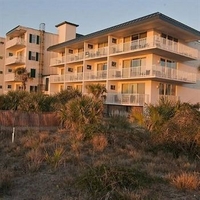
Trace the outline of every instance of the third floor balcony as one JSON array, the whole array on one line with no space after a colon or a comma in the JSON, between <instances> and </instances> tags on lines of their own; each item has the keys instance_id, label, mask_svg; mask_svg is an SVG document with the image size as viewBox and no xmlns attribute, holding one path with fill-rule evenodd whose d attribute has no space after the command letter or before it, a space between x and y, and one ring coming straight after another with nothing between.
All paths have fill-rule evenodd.
<instances>
[{"instance_id":1,"label":"third floor balcony","mask_svg":"<svg viewBox=\"0 0 200 200\"><path fill-rule=\"evenodd\" d=\"M25 46L25 40L24 39L19 37L16 37L12 39L7 41L6 44L6 49L14 50L18 50L24 48Z\"/></svg>"},{"instance_id":2,"label":"third floor balcony","mask_svg":"<svg viewBox=\"0 0 200 200\"><path fill-rule=\"evenodd\" d=\"M159 53L159 55L166 56L173 58L178 58L181 60L193 60L198 59L198 50L189 46L189 45L178 42L173 41L157 36L153 36L155 37L149 37L136 40L124 43L115 44L110 47L110 54L116 55L120 55L125 53L129 53L141 51L149 51L155 53Z\"/></svg>"}]
</instances>

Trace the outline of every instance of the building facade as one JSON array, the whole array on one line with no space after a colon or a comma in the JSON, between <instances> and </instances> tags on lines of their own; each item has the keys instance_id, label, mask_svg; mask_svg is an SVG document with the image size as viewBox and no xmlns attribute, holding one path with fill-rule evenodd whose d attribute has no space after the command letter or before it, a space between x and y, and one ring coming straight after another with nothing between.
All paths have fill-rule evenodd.
<instances>
[{"instance_id":1,"label":"building facade","mask_svg":"<svg viewBox=\"0 0 200 200\"><path fill-rule=\"evenodd\" d=\"M49 61L52 56L55 56L53 52L47 52L47 46L55 44L58 42L58 36L59 35L45 32L45 24L40 24L40 29L33 29L28 27L18 26L8 32L7 32L5 40L5 50L4 73L4 84L3 88L4 94L11 90L25 90L30 92L45 91L47 92L48 90L49 81L47 77L51 74L53 74L53 68L49 69ZM25 79L25 85L22 84Z\"/></svg>"},{"instance_id":2,"label":"building facade","mask_svg":"<svg viewBox=\"0 0 200 200\"><path fill-rule=\"evenodd\" d=\"M4 80L4 72L3 74L4 70L5 54L5 38L1 37L0 38L0 94L3 94Z\"/></svg>"},{"instance_id":3,"label":"building facade","mask_svg":"<svg viewBox=\"0 0 200 200\"><path fill-rule=\"evenodd\" d=\"M64 22L56 26L58 30L59 43L48 48L48 51L57 53L57 57L50 59L50 67L56 69L57 74L50 76L50 95L63 89L74 88L80 90L83 94L87 93L86 85L93 83L98 83L106 86L107 91L105 104L110 105L122 106L126 108L134 106L142 106L146 103L156 103L162 97L172 100L179 100L183 102L196 103L200 101L200 85L199 76L197 68L200 63L200 43L197 41L200 40L200 32L167 16L160 13L155 13L150 15L121 24L83 36L77 37L76 32L77 25L68 22Z\"/></svg>"}]
</instances>

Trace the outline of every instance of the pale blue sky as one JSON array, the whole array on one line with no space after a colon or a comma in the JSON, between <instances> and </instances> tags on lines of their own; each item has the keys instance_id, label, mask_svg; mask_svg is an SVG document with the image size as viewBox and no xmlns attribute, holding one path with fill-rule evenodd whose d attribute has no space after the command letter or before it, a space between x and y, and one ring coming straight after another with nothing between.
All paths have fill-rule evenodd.
<instances>
[{"instance_id":1,"label":"pale blue sky","mask_svg":"<svg viewBox=\"0 0 200 200\"><path fill-rule=\"evenodd\" d=\"M45 23L45 31L56 33L57 31L54 26L64 21L68 21L79 25L77 32L81 34L86 34L106 28L156 12L160 12L200 31L200 0L54 0L0 0L0 36L4 37L7 32L19 25L26 26L39 29L40 23Z\"/></svg>"}]
</instances>

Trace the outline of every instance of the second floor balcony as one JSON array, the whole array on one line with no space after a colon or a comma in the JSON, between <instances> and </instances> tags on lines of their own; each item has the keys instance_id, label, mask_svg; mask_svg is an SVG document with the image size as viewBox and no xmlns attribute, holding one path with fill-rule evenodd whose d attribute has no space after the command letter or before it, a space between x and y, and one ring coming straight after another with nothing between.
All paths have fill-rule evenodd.
<instances>
[{"instance_id":1,"label":"second floor balcony","mask_svg":"<svg viewBox=\"0 0 200 200\"><path fill-rule=\"evenodd\" d=\"M92 59L97 58L104 57L108 55L108 47L101 47L103 48L93 49L87 50L85 53L85 59Z\"/></svg>"},{"instance_id":2,"label":"second floor balcony","mask_svg":"<svg viewBox=\"0 0 200 200\"><path fill-rule=\"evenodd\" d=\"M72 82L83 81L83 73L81 72L79 73L74 73L66 74L65 77L66 82Z\"/></svg>"},{"instance_id":3,"label":"second floor balcony","mask_svg":"<svg viewBox=\"0 0 200 200\"><path fill-rule=\"evenodd\" d=\"M123 79L131 79L150 78L165 79L173 81L176 81L184 83L196 83L197 79L196 78L196 74L194 73L189 72L176 69L168 67L166 67L158 65L153 65L151 66L145 66L133 67L118 69L110 69L108 73L109 73L108 79L118 79L116 80Z\"/></svg>"},{"instance_id":4,"label":"second floor balcony","mask_svg":"<svg viewBox=\"0 0 200 200\"><path fill-rule=\"evenodd\" d=\"M25 64L25 57L21 56L9 56L11 57L7 57L5 60L5 65L10 66L18 66L24 64Z\"/></svg>"},{"instance_id":5,"label":"second floor balcony","mask_svg":"<svg viewBox=\"0 0 200 200\"><path fill-rule=\"evenodd\" d=\"M64 75L50 75L50 83L63 83L64 81Z\"/></svg>"},{"instance_id":6,"label":"second floor balcony","mask_svg":"<svg viewBox=\"0 0 200 200\"><path fill-rule=\"evenodd\" d=\"M114 93L107 93L106 98L106 104L111 104L122 105L139 106L144 106L145 103L149 103L149 95L145 94L137 94L139 93L134 94L130 94Z\"/></svg>"},{"instance_id":7,"label":"second floor balcony","mask_svg":"<svg viewBox=\"0 0 200 200\"><path fill-rule=\"evenodd\" d=\"M92 81L97 80L103 80L107 79L107 70L98 70L100 71L85 72L84 75L84 80L92 80L90 81L94 80Z\"/></svg>"},{"instance_id":8,"label":"second floor balcony","mask_svg":"<svg viewBox=\"0 0 200 200\"><path fill-rule=\"evenodd\" d=\"M12 39L7 41L6 44L6 49L14 50L18 50L24 48L25 46L25 40L24 39L19 37L16 37Z\"/></svg>"}]
</instances>

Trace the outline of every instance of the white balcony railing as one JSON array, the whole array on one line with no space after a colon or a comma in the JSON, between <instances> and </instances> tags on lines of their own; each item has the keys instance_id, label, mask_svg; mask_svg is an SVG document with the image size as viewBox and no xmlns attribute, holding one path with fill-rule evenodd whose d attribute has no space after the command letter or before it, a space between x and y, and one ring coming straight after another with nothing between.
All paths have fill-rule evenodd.
<instances>
[{"instance_id":1,"label":"white balcony railing","mask_svg":"<svg viewBox=\"0 0 200 200\"><path fill-rule=\"evenodd\" d=\"M133 105L142 106L146 103L149 103L149 95L145 94L130 94L114 93L107 93L106 98L106 102L107 104L111 104L128 105Z\"/></svg>"},{"instance_id":2,"label":"white balcony railing","mask_svg":"<svg viewBox=\"0 0 200 200\"><path fill-rule=\"evenodd\" d=\"M18 49L25 46L25 40L22 38L17 37L13 38L13 39L6 42L6 47L7 49L13 47L18 48Z\"/></svg>"},{"instance_id":3,"label":"white balcony railing","mask_svg":"<svg viewBox=\"0 0 200 200\"><path fill-rule=\"evenodd\" d=\"M84 54L84 52L81 52L79 53L67 55L67 62L74 62L83 60Z\"/></svg>"},{"instance_id":4,"label":"white balcony railing","mask_svg":"<svg viewBox=\"0 0 200 200\"><path fill-rule=\"evenodd\" d=\"M85 59L92 58L104 57L107 56L108 52L108 47L102 47L104 48L92 49L85 52Z\"/></svg>"},{"instance_id":5,"label":"white balcony railing","mask_svg":"<svg viewBox=\"0 0 200 200\"><path fill-rule=\"evenodd\" d=\"M63 83L64 81L64 75L51 75L50 78L50 82L53 83Z\"/></svg>"},{"instance_id":6,"label":"white balcony railing","mask_svg":"<svg viewBox=\"0 0 200 200\"><path fill-rule=\"evenodd\" d=\"M99 80L104 79L102 80L107 79L107 70L101 70L99 71L85 72L84 75L84 80Z\"/></svg>"},{"instance_id":7,"label":"white balcony railing","mask_svg":"<svg viewBox=\"0 0 200 200\"><path fill-rule=\"evenodd\" d=\"M184 82L192 83L196 83L196 74L194 73L183 71L176 69L168 67L164 67L159 65L155 65L151 66L148 66L132 67L120 69L110 69L108 73L109 73L108 79L124 79L137 78L154 77L166 79L179 81Z\"/></svg>"},{"instance_id":8,"label":"white balcony railing","mask_svg":"<svg viewBox=\"0 0 200 200\"><path fill-rule=\"evenodd\" d=\"M50 66L53 66L65 64L66 60L64 55L63 57L59 57L53 58L50 59Z\"/></svg>"},{"instance_id":9,"label":"white balcony railing","mask_svg":"<svg viewBox=\"0 0 200 200\"><path fill-rule=\"evenodd\" d=\"M16 65L25 63L25 57L21 56L10 56L12 57L7 57L5 61L6 65L15 65L16 63Z\"/></svg>"},{"instance_id":10,"label":"white balcony railing","mask_svg":"<svg viewBox=\"0 0 200 200\"><path fill-rule=\"evenodd\" d=\"M158 98L158 100L162 98L170 101L176 102L180 100L180 97L179 96L171 95L159 95Z\"/></svg>"},{"instance_id":11,"label":"white balcony railing","mask_svg":"<svg viewBox=\"0 0 200 200\"><path fill-rule=\"evenodd\" d=\"M158 48L171 52L184 56L194 59L197 59L198 57L198 50L187 45L182 43L169 40L158 36L153 36L155 37L149 37L132 41L124 43L116 44L112 45L110 48L110 54L115 54L129 52L147 49L154 48Z\"/></svg>"},{"instance_id":12,"label":"white balcony railing","mask_svg":"<svg viewBox=\"0 0 200 200\"><path fill-rule=\"evenodd\" d=\"M83 73L73 73L69 74L66 74L65 77L66 82L71 82L82 81L83 79Z\"/></svg>"}]
</instances>

